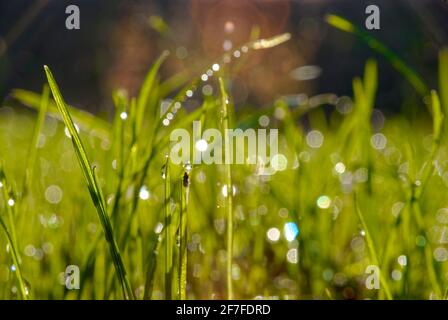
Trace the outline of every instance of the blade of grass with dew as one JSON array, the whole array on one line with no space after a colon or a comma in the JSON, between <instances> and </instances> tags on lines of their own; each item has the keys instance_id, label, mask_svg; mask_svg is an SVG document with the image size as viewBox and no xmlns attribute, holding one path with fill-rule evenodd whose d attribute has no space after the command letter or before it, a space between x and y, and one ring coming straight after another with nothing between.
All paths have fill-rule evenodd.
<instances>
[{"instance_id":1,"label":"blade of grass with dew","mask_svg":"<svg viewBox=\"0 0 448 320\"><path fill-rule=\"evenodd\" d=\"M430 239L428 235L421 210L421 197L428 184L429 180L435 169L434 163L438 151L440 147L442 129L444 118L439 97L436 91L434 89L431 93L431 100L433 123L433 139L431 151L427 162L424 167L419 184L415 183L411 184L411 189L410 207L415 218L416 223L420 233L424 235L426 239ZM427 244L424 249L424 257L428 271L429 279L434 290L439 297L442 297L442 289L437 278L437 273L434 266L432 253L431 244Z\"/></svg>"},{"instance_id":2,"label":"blade of grass with dew","mask_svg":"<svg viewBox=\"0 0 448 320\"><path fill-rule=\"evenodd\" d=\"M398 56L395 52L390 49L381 42L348 20L340 16L332 14L326 15L326 20L328 24L338 29L355 35L368 45L369 47L383 56L390 62L393 67L407 79L414 88L422 97L426 97L430 92L419 74L412 68L405 63L403 59Z\"/></svg>"},{"instance_id":3,"label":"blade of grass with dew","mask_svg":"<svg viewBox=\"0 0 448 320\"><path fill-rule=\"evenodd\" d=\"M220 103L221 107L220 113L221 117L221 127L224 139L224 153L225 179L223 184L228 190L226 198L227 222L227 252L226 267L227 289L227 297L230 301L234 298L232 276L233 252L233 242L234 238L233 221L232 188L232 177L230 161L229 157L232 155L230 141L229 142L230 137L226 134L229 129L229 114L227 106L229 100L225 87L224 81L220 76L219 82L221 97Z\"/></svg>"},{"instance_id":4,"label":"blade of grass with dew","mask_svg":"<svg viewBox=\"0 0 448 320\"><path fill-rule=\"evenodd\" d=\"M370 257L374 265L380 267L379 262L378 256L376 252L374 243L363 215L359 207L358 197L354 192L354 200L355 210L358 216L360 222L365 233L365 236ZM386 296L388 300L392 300L392 296L387 282L382 272L380 272L380 282L384 289Z\"/></svg>"},{"instance_id":5,"label":"blade of grass with dew","mask_svg":"<svg viewBox=\"0 0 448 320\"><path fill-rule=\"evenodd\" d=\"M133 299L134 295L128 280L124 264L116 242L111 224L107 213L106 204L100 188L97 182L94 169L92 169L83 145L81 140L55 80L49 68L46 65L44 68L46 73L50 88L64 122L69 131L75 152L77 157L94 205L97 211L112 258L116 270L117 276L122 286L124 298L129 299Z\"/></svg>"},{"instance_id":6,"label":"blade of grass with dew","mask_svg":"<svg viewBox=\"0 0 448 320\"><path fill-rule=\"evenodd\" d=\"M31 188L34 172L35 165L37 156L38 146L37 147L40 133L44 124L46 114L49 102L50 93L48 85L44 85L43 92L41 96L41 101L35 126L34 127L33 133L30 146L28 152L25 175L24 176L22 187L22 194L25 195Z\"/></svg>"},{"instance_id":7,"label":"blade of grass with dew","mask_svg":"<svg viewBox=\"0 0 448 320\"><path fill-rule=\"evenodd\" d=\"M23 276L21 267L20 262L21 261L19 253L17 250L18 245L15 233L15 226L13 214L13 209L14 203L10 203L9 201L14 199L10 197L8 190L9 189L9 185L4 172L2 164L0 162L0 188L3 192L3 197L5 204L6 210L8 214L10 232L7 226L3 219L0 213L0 225L4 232L8 242L10 249L11 256L15 267L15 272L19 285L19 289L22 299L27 300L28 298L28 293Z\"/></svg>"},{"instance_id":8,"label":"blade of grass with dew","mask_svg":"<svg viewBox=\"0 0 448 320\"><path fill-rule=\"evenodd\" d=\"M180 241L178 278L179 298L181 300L186 300L187 268L187 241L188 237L187 232L188 206L189 182L189 174L188 170L185 170L182 178L181 185L181 203L180 221L179 228L179 237Z\"/></svg>"}]
</instances>

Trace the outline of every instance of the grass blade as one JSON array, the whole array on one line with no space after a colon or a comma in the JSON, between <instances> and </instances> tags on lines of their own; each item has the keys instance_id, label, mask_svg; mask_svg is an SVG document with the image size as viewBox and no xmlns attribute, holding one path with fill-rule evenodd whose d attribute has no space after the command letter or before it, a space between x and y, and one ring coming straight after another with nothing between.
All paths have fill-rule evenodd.
<instances>
[{"instance_id":1,"label":"grass blade","mask_svg":"<svg viewBox=\"0 0 448 320\"><path fill-rule=\"evenodd\" d=\"M224 139L225 177L224 185L228 190L226 199L227 201L226 205L227 215L227 258L226 263L227 289L228 299L230 300L234 298L233 291L232 275L233 253L233 241L234 237L233 232L233 216L232 193L232 189L231 160L226 158L232 155L230 147L230 138L226 133L229 128L229 115L227 106L229 101L225 88L224 82L222 78L219 78L221 97L221 125Z\"/></svg>"},{"instance_id":2,"label":"grass blade","mask_svg":"<svg viewBox=\"0 0 448 320\"><path fill-rule=\"evenodd\" d=\"M126 271L113 232L102 193L96 179L94 170L91 166L79 135L76 129L62 96L55 80L49 68L46 66L44 67L51 90L62 118L70 134L74 149L80 165L83 175L85 179L94 205L97 211L109 248L118 278L122 286L124 297L127 299L135 297L128 281Z\"/></svg>"},{"instance_id":3,"label":"grass blade","mask_svg":"<svg viewBox=\"0 0 448 320\"><path fill-rule=\"evenodd\" d=\"M356 193L355 192L354 197L355 209L358 216L360 222L365 233L365 236L370 257L374 265L380 267L377 252L376 252L374 243L363 215L360 209ZM384 289L384 291L388 300L392 300L392 295L387 282L382 271L380 274L380 282Z\"/></svg>"},{"instance_id":4,"label":"grass blade","mask_svg":"<svg viewBox=\"0 0 448 320\"><path fill-rule=\"evenodd\" d=\"M37 145L40 133L44 124L46 114L49 102L50 93L48 85L44 85L43 92L41 98L41 103L39 109L36 123L34 128L30 146L29 149L27 159L26 170L22 187L23 193L24 194L31 188L34 171L37 154L38 149Z\"/></svg>"},{"instance_id":5,"label":"grass blade","mask_svg":"<svg viewBox=\"0 0 448 320\"><path fill-rule=\"evenodd\" d=\"M180 248L179 253L179 269L178 274L179 278L179 282L178 286L179 290L179 296L180 300L186 300L187 267L187 233L188 205L189 183L189 173L187 169L183 175L181 183L181 207L179 229Z\"/></svg>"},{"instance_id":6,"label":"grass blade","mask_svg":"<svg viewBox=\"0 0 448 320\"><path fill-rule=\"evenodd\" d=\"M8 214L9 223L10 231L6 224L1 215L0 216L0 226L3 230L7 239L10 249L11 255L15 268L15 272L19 285L19 289L22 299L27 300L28 298L28 292L23 278L22 271L20 263L20 256L17 250L18 245L16 236L14 219L13 214L14 216L13 208L15 204L8 201L15 200L10 195L8 191L9 187L2 165L0 163L0 188L3 192L3 196L5 203L6 210Z\"/></svg>"},{"instance_id":7,"label":"grass blade","mask_svg":"<svg viewBox=\"0 0 448 320\"><path fill-rule=\"evenodd\" d=\"M426 97L430 92L419 74L413 69L405 63L403 59L381 42L346 19L337 15L329 14L326 18L327 23L336 28L343 31L354 34L364 42L372 49L386 58L396 70L404 76L422 97Z\"/></svg>"},{"instance_id":8,"label":"grass blade","mask_svg":"<svg viewBox=\"0 0 448 320\"><path fill-rule=\"evenodd\" d=\"M173 217L172 215L171 200L171 181L169 163L169 158L167 158L164 169L163 173L165 181L165 201L164 205L165 215L165 226L164 230L165 242L165 298L167 299L174 300L173 289L173 248L174 244L173 237L175 235L172 221Z\"/></svg>"}]
</instances>

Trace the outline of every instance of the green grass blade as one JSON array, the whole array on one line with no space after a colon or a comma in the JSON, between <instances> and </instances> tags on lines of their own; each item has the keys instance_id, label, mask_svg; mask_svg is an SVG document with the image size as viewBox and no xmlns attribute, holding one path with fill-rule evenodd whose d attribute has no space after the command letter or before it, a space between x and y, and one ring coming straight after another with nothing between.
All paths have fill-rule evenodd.
<instances>
[{"instance_id":1,"label":"green grass blade","mask_svg":"<svg viewBox=\"0 0 448 320\"><path fill-rule=\"evenodd\" d=\"M187 297L186 293L187 275L187 241L188 237L187 233L188 205L189 183L189 172L186 170L183 175L181 183L181 207L179 229L180 248L179 253L179 261L178 280L179 296L180 300L185 300Z\"/></svg>"},{"instance_id":2,"label":"green grass blade","mask_svg":"<svg viewBox=\"0 0 448 320\"><path fill-rule=\"evenodd\" d=\"M338 29L355 35L364 42L372 49L386 58L396 70L404 76L421 96L424 97L428 96L430 92L419 74L415 70L405 63L403 59L381 42L369 34L346 19L337 15L329 14L326 18L327 23Z\"/></svg>"},{"instance_id":3,"label":"green grass blade","mask_svg":"<svg viewBox=\"0 0 448 320\"><path fill-rule=\"evenodd\" d=\"M230 161L225 161L225 176L224 184L228 190L226 199L227 221L227 255L226 266L227 288L228 299L230 300L234 298L232 276L233 252L233 242L234 238L233 221L232 189L232 177ZM221 127L224 139L224 158L231 156L229 136L225 134L229 128L229 119L228 104L229 100L225 87L223 79L219 78L221 97L220 106L221 104Z\"/></svg>"},{"instance_id":4,"label":"green grass blade","mask_svg":"<svg viewBox=\"0 0 448 320\"><path fill-rule=\"evenodd\" d=\"M43 92L41 97L41 101L39 109L36 123L34 128L30 146L29 149L27 159L26 170L22 187L23 193L24 194L31 188L34 171L37 155L38 148L37 145L40 133L44 124L46 113L48 108L50 93L49 88L46 84L43 89Z\"/></svg>"},{"instance_id":5,"label":"green grass blade","mask_svg":"<svg viewBox=\"0 0 448 320\"><path fill-rule=\"evenodd\" d=\"M79 135L68 110L55 80L49 68L46 65L44 68L46 73L49 85L63 120L70 134L74 149L80 165L83 175L85 179L94 205L97 211L109 248L118 278L122 286L125 298L135 298L128 281L126 272L113 232L112 228L106 208L106 204L96 179L94 170L91 166Z\"/></svg>"},{"instance_id":6,"label":"green grass blade","mask_svg":"<svg viewBox=\"0 0 448 320\"><path fill-rule=\"evenodd\" d=\"M375 265L379 268L380 267L377 252L375 249L375 246L368 227L361 210L360 211L358 200L355 192L354 197L355 209L362 227L365 233L365 237L370 257L374 265ZM382 271L380 274L380 282L383 288L385 293L388 300L392 300L392 295L387 282Z\"/></svg>"},{"instance_id":7,"label":"green grass blade","mask_svg":"<svg viewBox=\"0 0 448 320\"><path fill-rule=\"evenodd\" d=\"M173 283L173 258L174 252L173 247L175 242L173 238L175 235L173 223L173 218L171 204L171 176L169 162L169 157L165 164L163 175L165 180L165 204L164 202L165 220L164 234L165 240L165 298L167 299L174 300Z\"/></svg>"},{"instance_id":8,"label":"green grass blade","mask_svg":"<svg viewBox=\"0 0 448 320\"><path fill-rule=\"evenodd\" d=\"M77 124L81 131L87 131L94 136L103 140L111 138L109 134L111 128L110 124L106 121L87 112L67 105L66 106L72 118ZM42 99L41 95L26 90L16 89L11 94L11 96L27 106L39 111L42 103ZM48 115L57 119L62 120L61 114L59 112L56 103L52 100L50 100L47 107L47 115Z\"/></svg>"},{"instance_id":9,"label":"green grass blade","mask_svg":"<svg viewBox=\"0 0 448 320\"><path fill-rule=\"evenodd\" d=\"M28 298L28 292L23 278L21 266L20 261L20 256L17 250L18 246L16 234L15 230L15 226L13 208L15 204L12 206L7 202L12 199L8 191L9 187L2 165L0 163L0 177L1 187L5 204L6 210L8 214L9 226L9 230L0 213L0 226L3 230L7 239L10 249L11 256L15 267L16 268L15 272L19 285L19 289L22 299L27 300Z\"/></svg>"}]
</instances>

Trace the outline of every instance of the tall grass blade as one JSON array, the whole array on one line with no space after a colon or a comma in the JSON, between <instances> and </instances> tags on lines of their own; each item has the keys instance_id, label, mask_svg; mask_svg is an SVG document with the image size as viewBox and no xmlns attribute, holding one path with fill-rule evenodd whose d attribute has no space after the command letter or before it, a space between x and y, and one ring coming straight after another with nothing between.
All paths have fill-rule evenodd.
<instances>
[{"instance_id":1,"label":"tall grass blade","mask_svg":"<svg viewBox=\"0 0 448 320\"><path fill-rule=\"evenodd\" d=\"M372 238L368 227L361 210L360 209L357 195L355 192L354 197L355 209L362 227L365 233L365 236L370 257L374 265L380 268L377 252ZM385 277L384 276L382 271L380 274L380 282L383 288L385 293L388 300L392 300L392 295L389 287Z\"/></svg>"},{"instance_id":2,"label":"tall grass blade","mask_svg":"<svg viewBox=\"0 0 448 320\"><path fill-rule=\"evenodd\" d=\"M51 91L63 120L70 134L74 149L77 157L94 205L97 211L109 248L118 278L122 287L125 299L133 299L134 295L128 280L124 264L116 242L111 224L107 213L106 204L100 188L97 182L94 170L91 166L79 135L68 110L55 80L49 68L45 66L45 70Z\"/></svg>"},{"instance_id":3,"label":"tall grass blade","mask_svg":"<svg viewBox=\"0 0 448 320\"><path fill-rule=\"evenodd\" d=\"M230 138L227 134L229 127L229 113L228 108L229 98L225 88L224 80L220 76L219 80L221 99L220 103L221 107L220 114L221 112L221 128L223 133L224 141L225 176L224 185L228 190L226 198L227 224L227 252L226 267L227 289L227 297L230 301L234 298L232 276L233 254L233 242L234 238L233 221L232 188L231 158L232 154Z\"/></svg>"}]
</instances>

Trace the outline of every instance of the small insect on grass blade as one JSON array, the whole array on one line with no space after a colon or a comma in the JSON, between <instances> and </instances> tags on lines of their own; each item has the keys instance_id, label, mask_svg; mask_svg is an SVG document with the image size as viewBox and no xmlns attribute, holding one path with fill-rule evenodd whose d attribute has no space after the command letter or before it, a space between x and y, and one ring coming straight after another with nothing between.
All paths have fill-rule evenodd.
<instances>
[{"instance_id":1,"label":"small insect on grass blade","mask_svg":"<svg viewBox=\"0 0 448 320\"><path fill-rule=\"evenodd\" d=\"M70 134L74 149L94 205L97 211L109 248L118 278L122 286L125 299L134 298L134 295L127 278L127 274L113 232L109 217L107 213L106 204L96 179L94 170L91 166L79 135L70 115L56 82L49 68L44 66L50 88L62 118Z\"/></svg>"}]
</instances>

